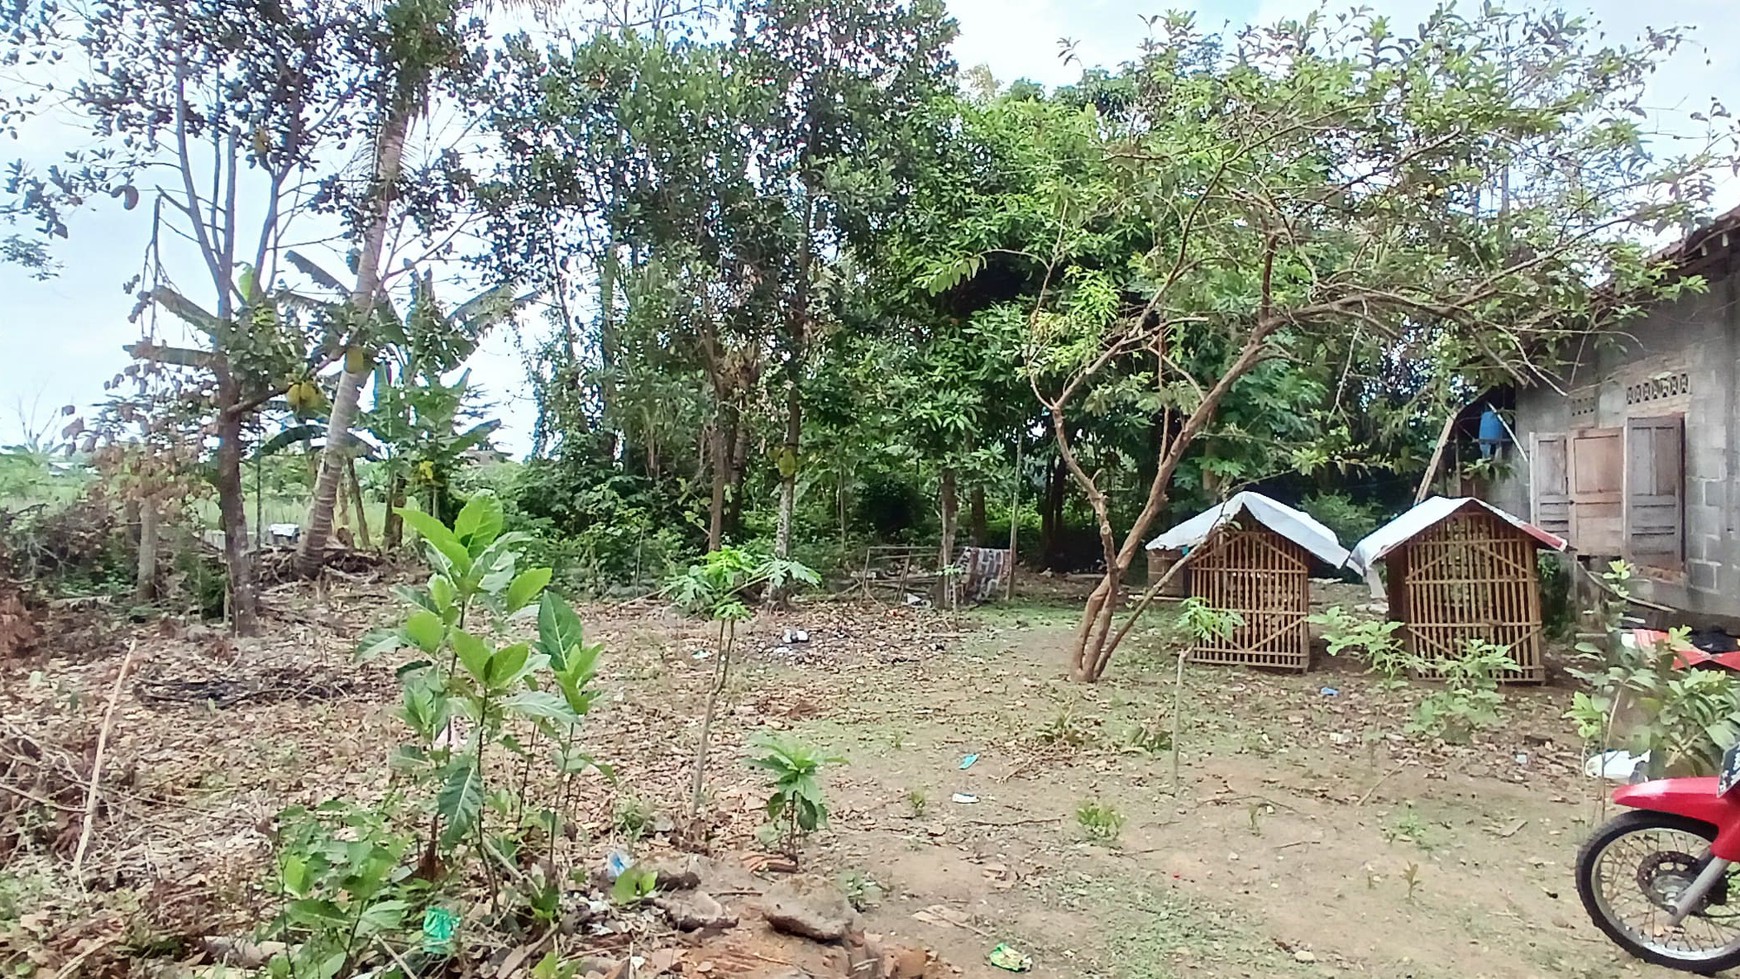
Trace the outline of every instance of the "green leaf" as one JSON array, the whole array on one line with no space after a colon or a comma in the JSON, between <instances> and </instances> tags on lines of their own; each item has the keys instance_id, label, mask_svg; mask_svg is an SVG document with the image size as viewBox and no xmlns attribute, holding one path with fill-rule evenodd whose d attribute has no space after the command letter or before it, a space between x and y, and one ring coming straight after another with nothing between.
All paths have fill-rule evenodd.
<instances>
[{"instance_id":1,"label":"green leaf","mask_svg":"<svg viewBox=\"0 0 1740 979\"><path fill-rule=\"evenodd\" d=\"M358 663L369 662L383 655L393 653L404 646L405 638L400 630L383 629L372 631L364 635L359 642L353 654L353 660Z\"/></svg>"},{"instance_id":2,"label":"green leaf","mask_svg":"<svg viewBox=\"0 0 1740 979\"><path fill-rule=\"evenodd\" d=\"M434 653L440 648L446 632L446 626L442 618L434 613L426 610L419 610L411 615L406 621L403 630L405 638L425 653Z\"/></svg>"},{"instance_id":3,"label":"green leaf","mask_svg":"<svg viewBox=\"0 0 1740 979\"><path fill-rule=\"evenodd\" d=\"M443 556L462 574L469 570L471 565L471 554L454 532L432 516L419 510L400 507L395 510L407 524Z\"/></svg>"},{"instance_id":4,"label":"green leaf","mask_svg":"<svg viewBox=\"0 0 1740 979\"><path fill-rule=\"evenodd\" d=\"M286 913L290 920L301 926L318 929L349 928L349 918L343 910L332 901L313 899L297 899L289 902L286 908Z\"/></svg>"},{"instance_id":5,"label":"green leaf","mask_svg":"<svg viewBox=\"0 0 1740 979\"><path fill-rule=\"evenodd\" d=\"M530 604L549 584L553 575L552 568L530 568L515 577L509 586L503 599L505 608L509 614L516 612Z\"/></svg>"},{"instance_id":6,"label":"green leaf","mask_svg":"<svg viewBox=\"0 0 1740 979\"><path fill-rule=\"evenodd\" d=\"M620 907L636 904L650 896L656 891L657 872L637 864L624 870L612 885L611 900Z\"/></svg>"},{"instance_id":7,"label":"green leaf","mask_svg":"<svg viewBox=\"0 0 1740 979\"><path fill-rule=\"evenodd\" d=\"M454 609L456 602L456 592L452 580L445 575L433 575L429 583L429 595L433 606L432 610L445 614L449 609Z\"/></svg>"},{"instance_id":8,"label":"green leaf","mask_svg":"<svg viewBox=\"0 0 1740 979\"><path fill-rule=\"evenodd\" d=\"M581 716L574 712L563 698L549 691L522 691L503 698L500 703L506 710L529 718L567 724L579 723Z\"/></svg>"},{"instance_id":9,"label":"green leaf","mask_svg":"<svg viewBox=\"0 0 1740 979\"><path fill-rule=\"evenodd\" d=\"M217 317L202 308L172 288L161 286L152 291L151 298L170 313L209 336L215 335L221 325Z\"/></svg>"},{"instance_id":10,"label":"green leaf","mask_svg":"<svg viewBox=\"0 0 1740 979\"><path fill-rule=\"evenodd\" d=\"M350 290L340 282L338 278L325 270L315 262L295 250L291 250L286 253L286 260L305 275L318 284L339 294L348 294Z\"/></svg>"},{"instance_id":11,"label":"green leaf","mask_svg":"<svg viewBox=\"0 0 1740 979\"><path fill-rule=\"evenodd\" d=\"M546 591L543 595L540 604L538 622L538 643L540 651L547 655L557 671L564 668L569 650L584 645L583 625L578 615L566 601L552 592Z\"/></svg>"},{"instance_id":12,"label":"green leaf","mask_svg":"<svg viewBox=\"0 0 1740 979\"><path fill-rule=\"evenodd\" d=\"M416 588L404 585L395 585L392 589L393 593L403 601L414 607L436 612L441 610L435 602L430 594Z\"/></svg>"},{"instance_id":13,"label":"green leaf","mask_svg":"<svg viewBox=\"0 0 1740 979\"><path fill-rule=\"evenodd\" d=\"M527 674L531 666L531 647L524 642L501 648L488 658L483 679L485 685L493 691L507 689L513 686Z\"/></svg>"},{"instance_id":14,"label":"green leaf","mask_svg":"<svg viewBox=\"0 0 1740 979\"><path fill-rule=\"evenodd\" d=\"M491 659L491 651L484 641L460 629L454 629L451 636L454 649L462 665L476 680L487 685Z\"/></svg>"},{"instance_id":15,"label":"green leaf","mask_svg":"<svg viewBox=\"0 0 1740 979\"><path fill-rule=\"evenodd\" d=\"M371 905L359 916L357 930L360 936L368 937L386 932L397 931L403 927L405 914L411 906L409 902L394 899L378 901Z\"/></svg>"},{"instance_id":16,"label":"green leaf","mask_svg":"<svg viewBox=\"0 0 1740 979\"><path fill-rule=\"evenodd\" d=\"M444 825L442 843L451 846L464 840L476 826L481 815L483 800L483 785L473 757L468 755L451 762L444 776L442 787L437 798L437 813Z\"/></svg>"},{"instance_id":17,"label":"green leaf","mask_svg":"<svg viewBox=\"0 0 1740 979\"><path fill-rule=\"evenodd\" d=\"M465 505L456 519L453 530L459 542L463 544L473 556L479 555L500 536L504 525L504 516L501 501L491 492L480 492L472 496Z\"/></svg>"},{"instance_id":18,"label":"green leaf","mask_svg":"<svg viewBox=\"0 0 1740 979\"><path fill-rule=\"evenodd\" d=\"M566 774L577 774L594 769L598 771L608 780L614 782L615 772L612 766L598 761L594 756L575 747L558 747L552 750L552 762L559 771Z\"/></svg>"},{"instance_id":19,"label":"green leaf","mask_svg":"<svg viewBox=\"0 0 1740 979\"><path fill-rule=\"evenodd\" d=\"M312 881L307 862L298 856L292 854L285 857L281 869L281 878L284 892L293 898L302 898L308 895Z\"/></svg>"}]
</instances>

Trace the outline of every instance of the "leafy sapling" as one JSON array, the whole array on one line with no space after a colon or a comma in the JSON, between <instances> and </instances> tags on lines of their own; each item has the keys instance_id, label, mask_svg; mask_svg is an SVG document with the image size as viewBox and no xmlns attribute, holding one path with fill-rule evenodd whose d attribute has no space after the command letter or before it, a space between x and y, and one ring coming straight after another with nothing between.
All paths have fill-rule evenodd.
<instances>
[{"instance_id":1,"label":"leafy sapling","mask_svg":"<svg viewBox=\"0 0 1740 979\"><path fill-rule=\"evenodd\" d=\"M1077 820L1085 835L1091 840L1108 844L1116 843L1126 820L1125 816L1114 807L1096 800L1086 800L1079 805L1077 812Z\"/></svg>"},{"instance_id":2,"label":"leafy sapling","mask_svg":"<svg viewBox=\"0 0 1740 979\"><path fill-rule=\"evenodd\" d=\"M844 763L845 759L837 756L825 756L812 747L774 734L763 732L752 739L750 765L770 774L769 786L771 790L766 806L770 829L786 854L795 858L800 840L827 824L828 810L817 776L825 765Z\"/></svg>"},{"instance_id":3,"label":"leafy sapling","mask_svg":"<svg viewBox=\"0 0 1740 979\"><path fill-rule=\"evenodd\" d=\"M1360 620L1339 606L1331 606L1320 613L1309 616L1307 622L1322 627L1328 654L1338 656L1349 651L1366 663L1371 673L1379 677L1381 686L1392 689L1402 686L1409 671L1414 665L1397 635L1402 623L1391 620Z\"/></svg>"},{"instance_id":4,"label":"leafy sapling","mask_svg":"<svg viewBox=\"0 0 1740 979\"><path fill-rule=\"evenodd\" d=\"M1199 597L1191 597L1182 603L1179 619L1180 625L1194 642L1203 643L1212 640L1226 641L1247 624L1245 619L1237 612L1215 608ZM1179 648L1177 658L1172 719L1171 745L1172 753L1172 777L1174 793L1181 791L1181 762L1179 749L1181 742L1182 694L1186 661L1189 656L1189 647Z\"/></svg>"},{"instance_id":5,"label":"leafy sapling","mask_svg":"<svg viewBox=\"0 0 1740 979\"><path fill-rule=\"evenodd\" d=\"M418 510L400 509L404 522L421 536L432 573L425 588L399 590L414 610L399 629L367 639L358 655L365 658L406 647L422 655L398 670L404 688L400 715L418 738L399 750L394 766L437 787L430 807L430 829L425 858L429 863L468 844L476 847L483 871L493 880L497 866L508 863L500 845L485 832L487 809L519 804L500 786L492 755L503 750L522 759L522 773L547 744L562 778L554 812L565 811L573 776L597 764L574 746L579 724L597 696L590 688L602 646L585 641L580 619L568 604L548 590L550 568L517 569L523 535L503 532L502 505L493 495L481 492L468 501L450 526ZM536 642L513 641L504 631L509 620L536 612ZM530 745L508 729L511 724L531 727Z\"/></svg>"},{"instance_id":6,"label":"leafy sapling","mask_svg":"<svg viewBox=\"0 0 1740 979\"><path fill-rule=\"evenodd\" d=\"M814 586L821 580L815 571L796 561L766 557L742 548L722 547L669 579L662 593L686 613L709 616L718 626L718 652L714 659L714 672L702 720L691 787L690 817L698 816L705 793L705 777L713 725L719 701L729 679L736 624L753 616L746 599L753 590L764 588L783 595L795 583Z\"/></svg>"}]
</instances>

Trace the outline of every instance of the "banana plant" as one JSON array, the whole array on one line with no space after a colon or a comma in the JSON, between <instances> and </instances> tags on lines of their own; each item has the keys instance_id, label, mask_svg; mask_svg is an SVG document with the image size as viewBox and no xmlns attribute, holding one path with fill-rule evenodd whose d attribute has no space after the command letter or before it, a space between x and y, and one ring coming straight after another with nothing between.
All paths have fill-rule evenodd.
<instances>
[{"instance_id":1,"label":"banana plant","mask_svg":"<svg viewBox=\"0 0 1740 979\"><path fill-rule=\"evenodd\" d=\"M372 406L359 415L350 431L373 446L384 463L388 482L384 529L385 547L397 547L403 533L398 511L410 486L421 485L427 511L438 516L448 476L466 451L486 444L499 422L481 421L468 424L470 387L467 374L449 385L443 379L463 365L475 352L488 332L523 308L536 294L515 296L508 285L487 289L449 309L437 297L432 271L411 275L411 292L402 312L389 302L376 302L363 332L364 345L377 351L370 369ZM303 254L290 252L287 260L311 281L333 294L329 300L310 300L332 317L348 309L349 294L337 277ZM346 371L369 367L359 355L348 360ZM311 512L309 524L315 524L319 515Z\"/></svg>"}]
</instances>

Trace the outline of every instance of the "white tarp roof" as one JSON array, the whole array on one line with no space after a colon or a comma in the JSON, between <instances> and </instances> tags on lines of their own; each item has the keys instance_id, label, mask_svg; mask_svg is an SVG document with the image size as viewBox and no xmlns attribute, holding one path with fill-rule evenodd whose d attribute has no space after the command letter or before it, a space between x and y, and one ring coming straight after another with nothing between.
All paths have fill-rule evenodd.
<instances>
[{"instance_id":1,"label":"white tarp roof","mask_svg":"<svg viewBox=\"0 0 1740 979\"><path fill-rule=\"evenodd\" d=\"M1177 550L1199 546L1219 527L1239 519L1242 514L1299 545L1330 566L1339 568L1349 560L1349 553L1339 542L1334 532L1307 514L1255 492L1245 491L1237 494L1223 503L1202 512L1165 532L1146 545L1149 550Z\"/></svg>"},{"instance_id":2,"label":"white tarp roof","mask_svg":"<svg viewBox=\"0 0 1740 979\"><path fill-rule=\"evenodd\" d=\"M1359 542L1352 551L1348 565L1362 574L1392 550L1465 507L1480 507L1530 535L1542 546L1557 551L1562 551L1568 546L1566 541L1486 502L1473 498L1432 497L1400 515Z\"/></svg>"}]
</instances>

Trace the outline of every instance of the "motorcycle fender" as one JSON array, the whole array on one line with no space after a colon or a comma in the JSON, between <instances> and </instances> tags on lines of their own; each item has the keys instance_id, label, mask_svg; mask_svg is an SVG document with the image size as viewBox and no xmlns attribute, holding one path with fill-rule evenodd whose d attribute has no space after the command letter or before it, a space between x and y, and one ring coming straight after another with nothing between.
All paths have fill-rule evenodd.
<instances>
[{"instance_id":1,"label":"motorcycle fender","mask_svg":"<svg viewBox=\"0 0 1740 979\"><path fill-rule=\"evenodd\" d=\"M1716 828L1716 836L1710 848L1714 856L1731 861L1740 861L1740 791L1723 796L1717 795L1717 777L1694 777L1658 780L1620 787L1613 794L1614 803L1631 808L1673 814L1704 822Z\"/></svg>"}]
</instances>

